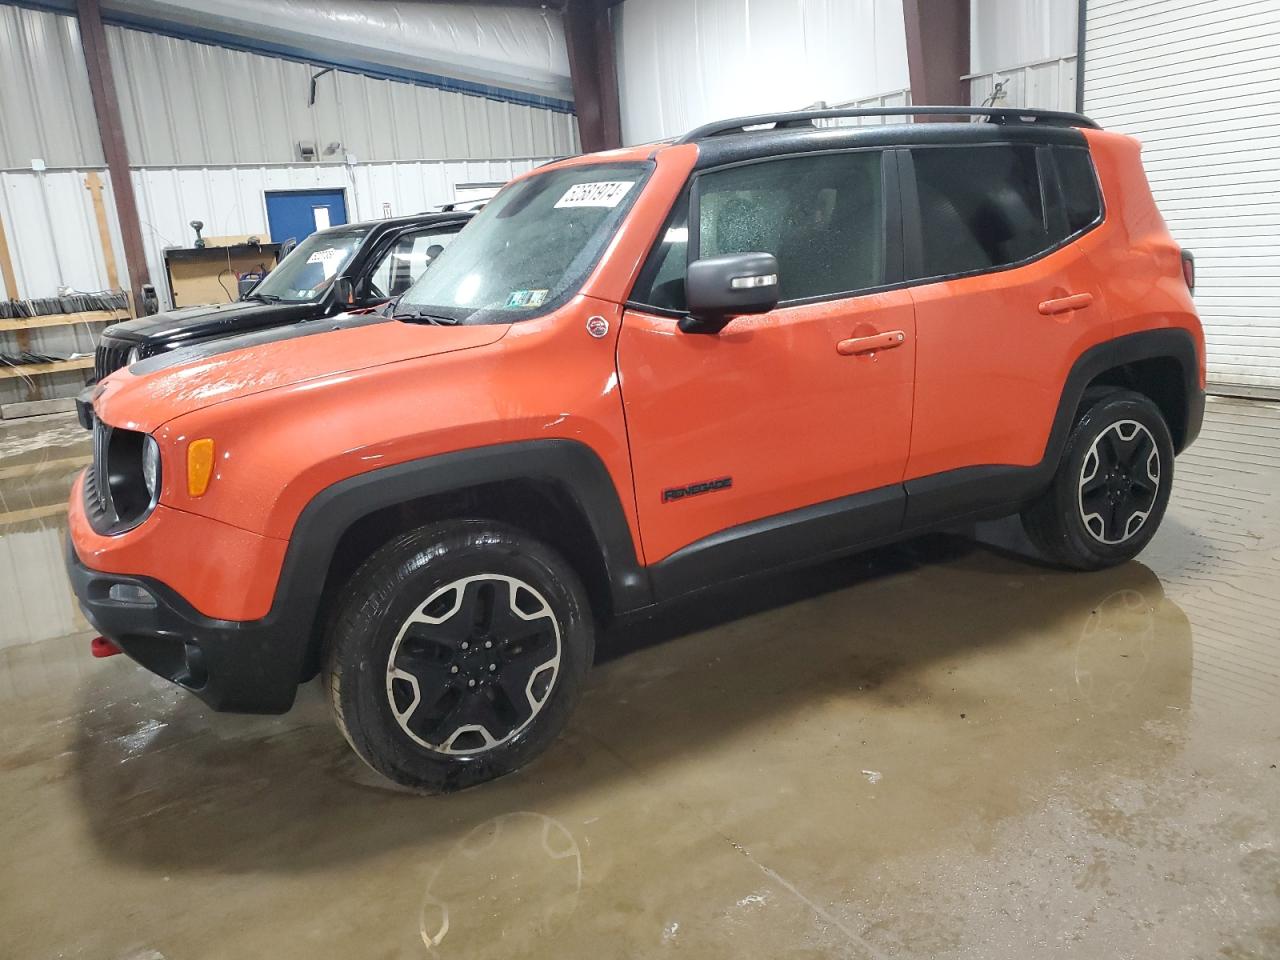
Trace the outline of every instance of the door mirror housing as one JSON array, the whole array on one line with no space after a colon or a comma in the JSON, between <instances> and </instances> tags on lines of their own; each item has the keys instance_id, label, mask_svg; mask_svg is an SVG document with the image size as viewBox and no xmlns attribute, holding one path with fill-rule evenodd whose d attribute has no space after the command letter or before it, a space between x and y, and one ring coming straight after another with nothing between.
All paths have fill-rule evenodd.
<instances>
[{"instance_id":1,"label":"door mirror housing","mask_svg":"<svg viewBox=\"0 0 1280 960\"><path fill-rule=\"evenodd\" d=\"M685 287L689 316L680 321L680 330L689 333L718 333L734 316L764 313L774 309L779 301L778 265L774 254L760 252L724 254L700 259L688 265Z\"/></svg>"}]
</instances>

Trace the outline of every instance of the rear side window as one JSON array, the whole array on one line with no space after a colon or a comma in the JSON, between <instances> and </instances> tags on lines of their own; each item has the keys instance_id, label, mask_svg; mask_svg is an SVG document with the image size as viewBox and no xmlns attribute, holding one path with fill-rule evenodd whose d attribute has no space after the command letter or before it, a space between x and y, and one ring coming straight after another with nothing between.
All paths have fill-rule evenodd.
<instances>
[{"instance_id":1,"label":"rear side window","mask_svg":"<svg viewBox=\"0 0 1280 960\"><path fill-rule=\"evenodd\" d=\"M778 259L781 300L792 301L849 293L883 284L885 261L881 157L879 150L790 157L705 172L697 179L697 248L699 257L746 252L769 252ZM637 281L632 301L673 311L685 309L683 282L689 255L688 200L683 198L674 210Z\"/></svg>"},{"instance_id":2,"label":"rear side window","mask_svg":"<svg viewBox=\"0 0 1280 960\"><path fill-rule=\"evenodd\" d=\"M1069 235L1080 232L1095 223L1101 216L1102 211L1101 198L1091 158L1086 148L1054 147L1054 156L1062 193L1065 216Z\"/></svg>"},{"instance_id":3,"label":"rear side window","mask_svg":"<svg viewBox=\"0 0 1280 960\"><path fill-rule=\"evenodd\" d=\"M1048 226L1035 146L997 145L986 146L918 148L911 151L916 177L921 217L923 263L920 277L934 277L961 274L1007 266L1035 256L1057 243Z\"/></svg>"}]
</instances>

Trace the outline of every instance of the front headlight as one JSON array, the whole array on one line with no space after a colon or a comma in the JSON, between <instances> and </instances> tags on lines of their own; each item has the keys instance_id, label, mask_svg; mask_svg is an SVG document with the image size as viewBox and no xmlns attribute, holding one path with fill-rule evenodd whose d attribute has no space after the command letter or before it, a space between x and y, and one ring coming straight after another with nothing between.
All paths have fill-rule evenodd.
<instances>
[{"instance_id":1,"label":"front headlight","mask_svg":"<svg viewBox=\"0 0 1280 960\"><path fill-rule=\"evenodd\" d=\"M153 502L157 500L159 495L160 454L158 444L152 436L146 434L143 444L142 470L143 478L149 498Z\"/></svg>"}]
</instances>

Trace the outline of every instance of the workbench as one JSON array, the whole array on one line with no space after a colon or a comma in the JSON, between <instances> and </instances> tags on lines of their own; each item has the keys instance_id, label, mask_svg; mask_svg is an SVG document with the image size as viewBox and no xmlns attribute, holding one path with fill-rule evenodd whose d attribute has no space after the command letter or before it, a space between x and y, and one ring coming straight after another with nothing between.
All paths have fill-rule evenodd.
<instances>
[{"instance_id":1,"label":"workbench","mask_svg":"<svg viewBox=\"0 0 1280 960\"><path fill-rule=\"evenodd\" d=\"M280 245L268 242L257 244L239 243L225 246L185 247L167 247L162 251L170 300L174 308L235 301L239 299L237 277L240 273L272 270L277 261Z\"/></svg>"}]
</instances>

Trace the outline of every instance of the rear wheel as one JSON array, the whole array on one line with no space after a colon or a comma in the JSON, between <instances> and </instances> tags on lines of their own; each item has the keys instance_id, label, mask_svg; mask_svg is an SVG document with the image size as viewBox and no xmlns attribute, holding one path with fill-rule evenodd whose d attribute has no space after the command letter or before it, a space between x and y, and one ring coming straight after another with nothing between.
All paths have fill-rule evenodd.
<instances>
[{"instance_id":1,"label":"rear wheel","mask_svg":"<svg viewBox=\"0 0 1280 960\"><path fill-rule=\"evenodd\" d=\"M1150 399L1133 391L1119 389L1089 396L1069 436L1058 469L1048 490L1023 512L1022 519L1030 539L1052 561L1079 569L1098 569L1127 561L1141 551L1153 536L1165 512L1171 490L1174 453L1169 429L1160 411Z\"/></svg>"},{"instance_id":2,"label":"rear wheel","mask_svg":"<svg viewBox=\"0 0 1280 960\"><path fill-rule=\"evenodd\" d=\"M355 751L376 771L403 785L435 792L462 788L514 771L546 748L562 729L581 692L594 649L593 627L584 589L572 569L553 550L511 527L485 521L452 521L416 529L381 548L354 574L339 605L327 646L325 678L335 719Z\"/></svg>"}]
</instances>

